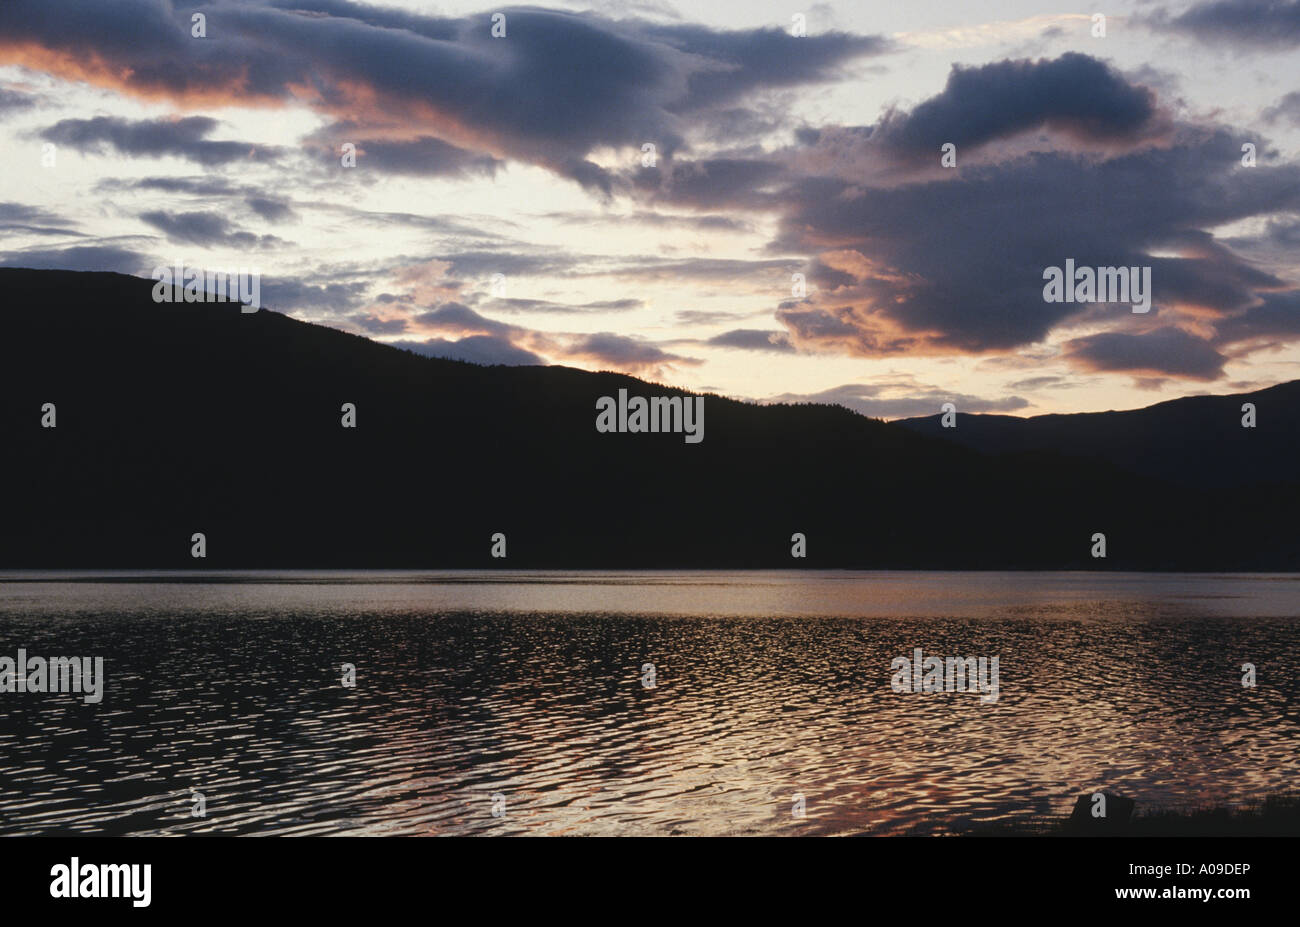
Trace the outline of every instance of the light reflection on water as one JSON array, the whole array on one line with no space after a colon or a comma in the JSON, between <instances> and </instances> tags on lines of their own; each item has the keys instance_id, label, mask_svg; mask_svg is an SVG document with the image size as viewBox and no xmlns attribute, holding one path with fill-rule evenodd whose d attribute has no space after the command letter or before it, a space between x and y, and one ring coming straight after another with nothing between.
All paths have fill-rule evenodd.
<instances>
[{"instance_id":1,"label":"light reflection on water","mask_svg":"<svg viewBox=\"0 0 1300 927\"><path fill-rule=\"evenodd\" d=\"M0 833L785 834L938 831L1029 815L1067 813L1075 795L1102 786L1130 794L1142 805L1234 803L1295 786L1300 728L1297 674L1300 579L1292 576L984 573L313 573L173 574L0 574L0 654L104 656L108 685L101 705L70 695L0 693ZM897 694L890 690L890 661L917 648L943 656L1000 656L1000 699L989 706L973 694ZM207 819L189 817L192 788L207 797ZM357 665L357 687L339 685L343 662ZM1245 661L1257 665L1258 687L1240 686ZM645 662L656 665L657 688L640 684ZM807 817L791 816L794 794L805 795ZM505 796L505 817L492 817L492 794Z\"/></svg>"}]
</instances>

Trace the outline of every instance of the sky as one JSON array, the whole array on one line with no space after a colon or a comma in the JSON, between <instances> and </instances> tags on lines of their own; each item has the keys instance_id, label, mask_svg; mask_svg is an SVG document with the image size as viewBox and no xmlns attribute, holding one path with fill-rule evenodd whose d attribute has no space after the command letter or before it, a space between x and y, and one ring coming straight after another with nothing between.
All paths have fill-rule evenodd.
<instances>
[{"instance_id":1,"label":"sky","mask_svg":"<svg viewBox=\"0 0 1300 927\"><path fill-rule=\"evenodd\" d=\"M948 401L962 411L1020 415L1133 408L1185 395L1249 391L1300 377L1300 0L1048 4L1026 0L903 4L624 0L543 6L340 0L3 0L0 5L0 265L149 274L160 265L258 271L263 307L426 354L483 363L548 364L624 372L660 383L758 401L831 401L882 419L935 413ZM1046 302L1044 271L1074 266L1151 268L1150 311L1122 302Z\"/></svg>"}]
</instances>

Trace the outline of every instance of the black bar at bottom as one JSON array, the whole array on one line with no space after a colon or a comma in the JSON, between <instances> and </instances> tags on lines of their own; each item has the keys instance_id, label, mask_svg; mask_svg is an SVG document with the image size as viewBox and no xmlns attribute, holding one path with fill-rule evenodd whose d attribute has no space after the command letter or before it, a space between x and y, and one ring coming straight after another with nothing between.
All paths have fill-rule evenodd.
<instances>
[{"instance_id":1,"label":"black bar at bottom","mask_svg":"<svg viewBox=\"0 0 1300 927\"><path fill-rule=\"evenodd\" d=\"M767 917L784 908L806 908L807 920L830 914L830 902L867 917L890 911L918 918L1002 913L1124 912L1181 916L1195 909L1227 917L1284 904L1295 888L1284 885L1293 843L1275 839L868 838L837 840L750 838L645 839L624 837L523 839L445 838L16 838L0 840L0 887L7 915L36 908L73 917L113 912L129 917L240 914L337 917L412 910L438 917L499 917L516 910L522 917L579 916L604 920L694 918L712 909L730 921L748 912ZM88 890L111 890L116 877L121 897L52 897L61 872L75 858ZM127 883L122 869L103 879L103 865L149 864L148 906L141 905L144 881ZM1131 897L1133 890L1154 889L1154 897Z\"/></svg>"}]
</instances>

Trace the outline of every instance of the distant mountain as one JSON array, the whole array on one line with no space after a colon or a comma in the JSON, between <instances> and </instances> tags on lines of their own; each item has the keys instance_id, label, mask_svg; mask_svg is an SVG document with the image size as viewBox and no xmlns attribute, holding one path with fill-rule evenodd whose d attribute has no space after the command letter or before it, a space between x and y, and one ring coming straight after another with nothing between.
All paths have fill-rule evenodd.
<instances>
[{"instance_id":1,"label":"distant mountain","mask_svg":"<svg viewBox=\"0 0 1300 927\"><path fill-rule=\"evenodd\" d=\"M958 413L953 428L943 428L940 415L902 420L897 423L917 433L941 438L980 452L994 455L1051 451L1078 458L1105 461L1125 471L1194 488L1246 487L1291 482L1300 478L1300 380L1251 393L1181 398L1130 411L1045 415L1027 418ZM1242 427L1243 404L1255 406L1255 428Z\"/></svg>"},{"instance_id":2,"label":"distant mountain","mask_svg":"<svg viewBox=\"0 0 1300 927\"><path fill-rule=\"evenodd\" d=\"M234 568L239 567L729 567L1236 569L1300 569L1300 488L1293 470L1232 443L1262 438L1297 414L1296 383L1258 394L1260 427L1245 439L1225 400L1182 401L1150 409L1166 435L1219 435L1217 473L1232 474L1232 447L1240 447L1239 481L1193 490L1184 485L1200 451L1169 452L1160 466L1130 467L1118 447L1141 459L1154 444L1132 412L1086 417L1093 439L1070 436L988 453L924 432L925 423L885 424L830 405L762 406L707 396L703 442L690 445L681 434L606 434L596 431L597 400L604 395L685 396L683 392L619 375L553 367L484 367L423 357L268 311L246 314L230 304L154 303L151 281L111 274L2 269L0 275L0 425L5 495L0 567ZM789 556L794 532L807 534L807 559ZM355 403L358 428L341 428L341 404ZM1106 533L1108 558L1090 557L1093 533ZM206 534L207 559L192 560L192 533ZM491 535L506 534L507 559L491 558ZM44 403L55 403L57 427L40 427ZM963 415L956 432L980 427Z\"/></svg>"}]
</instances>

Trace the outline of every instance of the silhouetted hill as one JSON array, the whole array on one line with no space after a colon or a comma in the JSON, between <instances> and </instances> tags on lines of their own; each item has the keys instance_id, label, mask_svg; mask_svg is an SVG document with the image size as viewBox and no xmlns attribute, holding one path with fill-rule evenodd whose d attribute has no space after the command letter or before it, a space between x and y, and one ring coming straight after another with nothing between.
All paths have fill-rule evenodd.
<instances>
[{"instance_id":1,"label":"silhouetted hill","mask_svg":"<svg viewBox=\"0 0 1300 927\"><path fill-rule=\"evenodd\" d=\"M1074 457L1106 461L1130 472L1197 488L1245 486L1297 480L1300 468L1300 380L1247 394L1179 398L1141 409L1098 413L1058 414L1021 418L1007 416L957 413L955 428L942 428L940 415L902 420L897 423L921 434L942 438L989 455L1053 450ZM1248 402L1256 406L1256 428L1242 428L1242 405Z\"/></svg>"},{"instance_id":2,"label":"silhouetted hill","mask_svg":"<svg viewBox=\"0 0 1300 927\"><path fill-rule=\"evenodd\" d=\"M111 274L0 270L0 408L6 493L0 567L661 567L1054 568L1297 569L1300 557L1295 527L1300 495L1295 481L1245 492L1233 488L1188 492L1163 473L1150 478L1044 449L992 456L828 406L758 406L710 396L705 401L705 441L688 445L680 434L598 434L595 400L625 387L634 395L684 394L620 375L556 368L482 367L418 356L267 311L244 315L232 304L154 304L151 281ZM808 559L789 557L793 532L808 535ZM508 535L508 559L490 558L492 533ZM1091 535L1106 532L1109 558L1091 559ZM190 559L190 536L206 533L207 560ZM339 426L343 402L357 404L358 428ZM41 428L41 405L57 405L57 428ZM1264 402L1260 428L1281 414Z\"/></svg>"}]
</instances>

